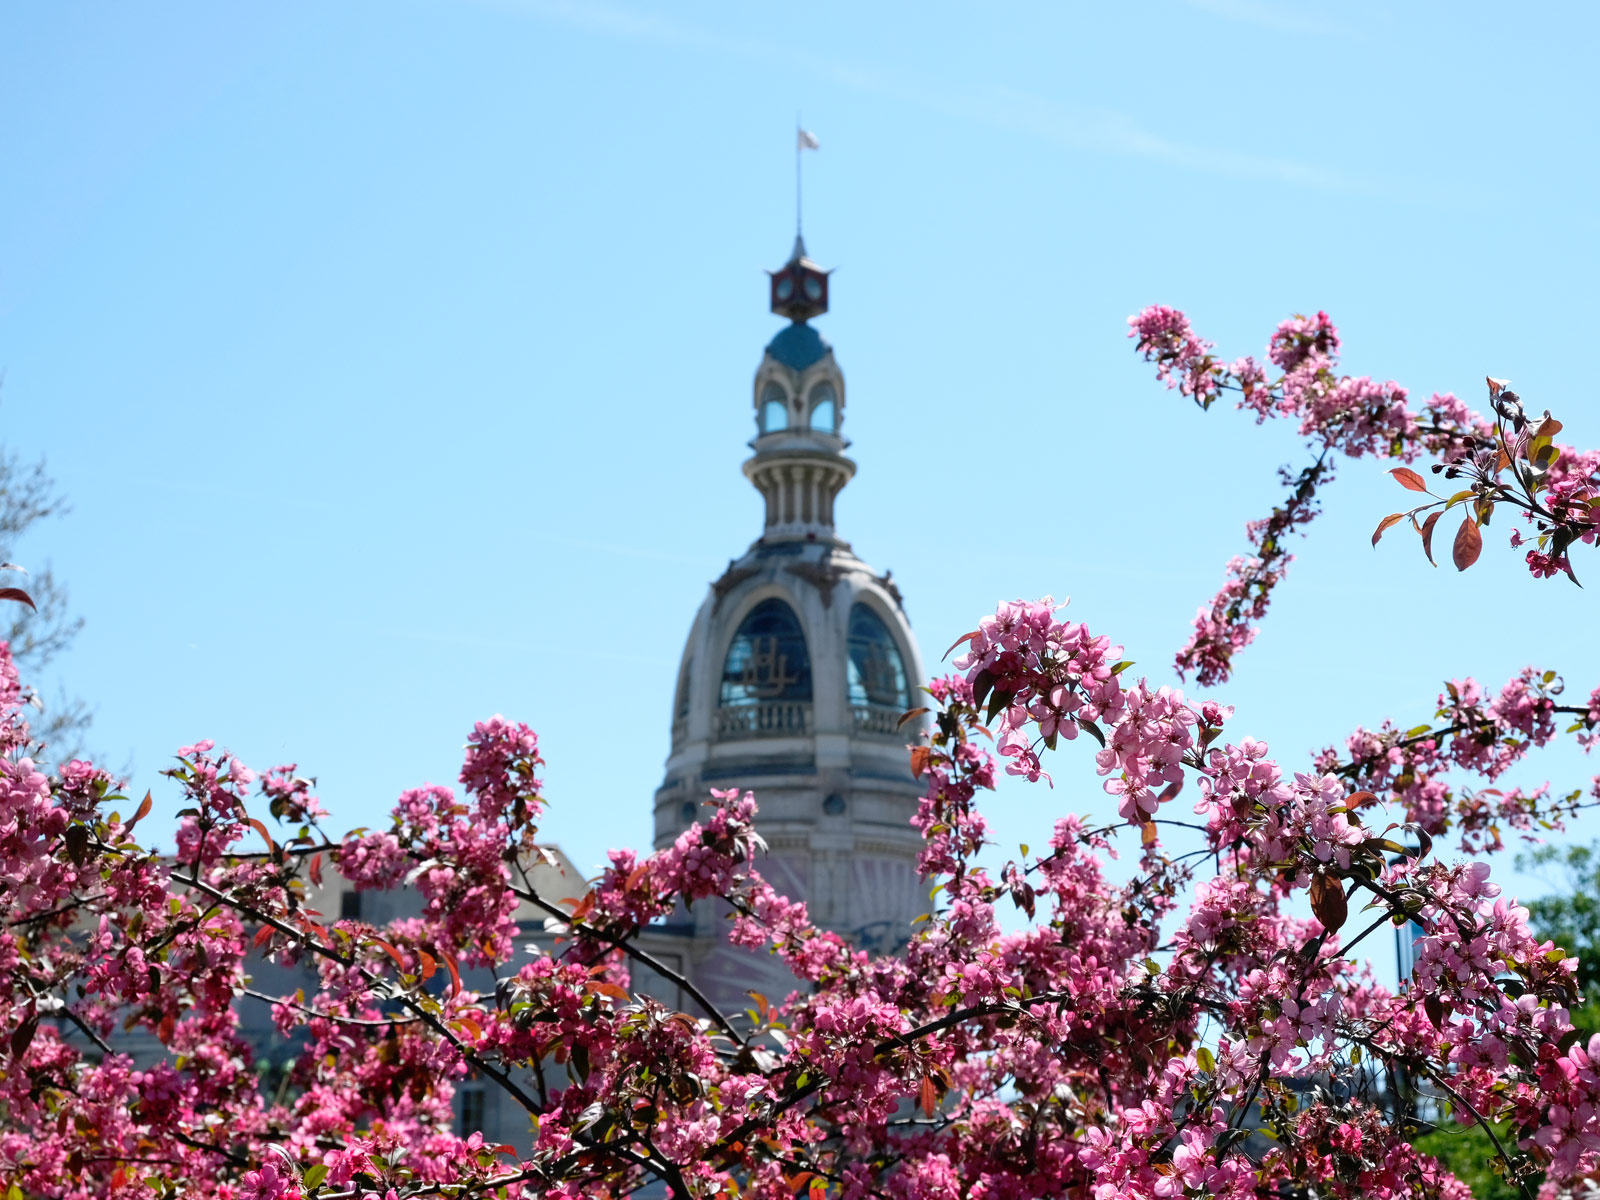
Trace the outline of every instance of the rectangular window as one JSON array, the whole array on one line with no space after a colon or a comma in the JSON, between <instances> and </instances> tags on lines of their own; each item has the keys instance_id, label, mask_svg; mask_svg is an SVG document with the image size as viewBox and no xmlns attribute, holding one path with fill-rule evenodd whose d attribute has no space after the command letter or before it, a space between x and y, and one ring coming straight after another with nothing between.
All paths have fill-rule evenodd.
<instances>
[{"instance_id":1,"label":"rectangular window","mask_svg":"<svg viewBox=\"0 0 1600 1200\"><path fill-rule=\"evenodd\" d=\"M458 1136L468 1137L475 1132L482 1132L486 1115L486 1097L483 1088L474 1087L462 1089L459 1099Z\"/></svg>"},{"instance_id":2,"label":"rectangular window","mask_svg":"<svg viewBox=\"0 0 1600 1200\"><path fill-rule=\"evenodd\" d=\"M361 916L361 894L353 890L348 890L340 894L340 919L359 920Z\"/></svg>"}]
</instances>

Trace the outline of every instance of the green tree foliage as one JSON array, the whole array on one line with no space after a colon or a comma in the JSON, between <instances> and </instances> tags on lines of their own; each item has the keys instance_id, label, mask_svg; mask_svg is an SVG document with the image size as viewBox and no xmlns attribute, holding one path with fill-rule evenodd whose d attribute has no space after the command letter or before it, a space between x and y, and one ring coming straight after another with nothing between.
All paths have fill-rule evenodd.
<instances>
[{"instance_id":1,"label":"green tree foliage","mask_svg":"<svg viewBox=\"0 0 1600 1200\"><path fill-rule=\"evenodd\" d=\"M1414 1144L1418 1150L1434 1156L1470 1189L1475 1200L1522 1200L1523 1193L1496 1174L1490 1165L1497 1152L1488 1134L1481 1126L1474 1123L1466 1125L1450 1125L1436 1129L1416 1139Z\"/></svg>"},{"instance_id":2,"label":"green tree foliage","mask_svg":"<svg viewBox=\"0 0 1600 1200\"><path fill-rule=\"evenodd\" d=\"M1578 958L1577 981L1585 1001L1573 1014L1573 1022L1586 1039L1600 1030L1600 845L1561 846L1545 845L1529 855L1519 856L1518 869L1559 866L1565 878L1565 887L1559 892L1527 903L1532 930Z\"/></svg>"}]
</instances>

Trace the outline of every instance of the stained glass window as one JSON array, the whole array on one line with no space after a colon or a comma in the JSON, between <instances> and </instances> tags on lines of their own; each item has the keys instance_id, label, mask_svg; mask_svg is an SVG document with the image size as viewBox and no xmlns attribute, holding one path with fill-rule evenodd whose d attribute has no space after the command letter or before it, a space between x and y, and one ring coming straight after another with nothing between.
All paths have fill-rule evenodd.
<instances>
[{"instance_id":1,"label":"stained glass window","mask_svg":"<svg viewBox=\"0 0 1600 1200\"><path fill-rule=\"evenodd\" d=\"M851 609L848 640L849 665L848 670L849 698L852 705L874 705L904 708L909 704L906 672L898 645L884 621L867 605L858 603Z\"/></svg>"},{"instance_id":2,"label":"stained glass window","mask_svg":"<svg viewBox=\"0 0 1600 1200\"><path fill-rule=\"evenodd\" d=\"M720 703L725 706L747 705L776 700L809 701L812 697L812 683L805 637L798 618L790 606L778 599L768 599L758 604L743 620L729 647L721 683Z\"/></svg>"}]
</instances>

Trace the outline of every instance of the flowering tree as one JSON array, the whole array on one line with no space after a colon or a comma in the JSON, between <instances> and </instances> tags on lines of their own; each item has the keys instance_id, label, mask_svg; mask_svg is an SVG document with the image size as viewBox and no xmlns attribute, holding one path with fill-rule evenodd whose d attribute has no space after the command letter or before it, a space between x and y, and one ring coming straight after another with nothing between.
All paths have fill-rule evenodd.
<instances>
[{"instance_id":1,"label":"flowering tree","mask_svg":"<svg viewBox=\"0 0 1600 1200\"><path fill-rule=\"evenodd\" d=\"M937 1197L1466 1196L1463 1186L1413 1145L1408 1090L1421 1085L1492 1138L1500 1170L1525 1191L1569 1189L1600 1167L1600 1040L1581 1045L1569 1021L1577 960L1529 933L1526 911L1502 899L1484 861L1453 861L1600 799L1600 781L1566 792L1487 787L1564 726L1591 747L1600 728L1600 694L1565 705L1554 673L1525 670L1492 696L1470 679L1449 683L1424 724L1360 730L1296 770L1283 767L1220 706L1133 678L1119 648L1044 602L1007 604L959 641L954 674L930 683L909 767L927 786L915 819L934 902L899 954L873 957L818 926L763 879L753 796L713 791L706 818L649 857L619 849L580 901L557 904L533 885L542 762L533 732L497 717L473 729L456 793L434 786L402 794L388 829L328 837L323 809L291 767L257 774L207 741L183 749L169 775L183 795L175 851L158 855L135 839L152 797L123 820L118 785L102 770L75 760L49 776L33 761L17 671L0 651L0 1009L0 1169L13 1196L230 1198L485 1196L619 1197L648 1186L673 1197ZM780 957L798 980L794 992L721 1014L639 944L650 921L691 903L724 905L735 943ZM1052 754L1067 768L1092 761L1120 815L1106 827L1062 815L1043 849L989 871L976 861L987 835L978 799L1002 770L1041 783ZM527 1152L451 1132L452 1089L469 1073L502 1089L530 1116ZM360 889L417 888L423 912L379 927L310 910L310 883L334 866ZM299 1047L288 1090L269 1098L259 1089L237 1014L240 1004L264 1002ZM1392 993L1357 963L1364 942L1406 921L1420 925L1414 979ZM254 990L251 955L315 963L317 989L287 997ZM560 944L517 962L513 913L527 903L559 922ZM704 1011L674 1013L630 986L639 967L674 979ZM1138 857L1133 879L1113 884L1102 867L1120 840ZM465 987L463 969L494 968L495 988ZM1176 828L1198 845L1182 854L1162 842ZM1002 929L1004 907L1021 910L1020 932Z\"/></svg>"}]
</instances>

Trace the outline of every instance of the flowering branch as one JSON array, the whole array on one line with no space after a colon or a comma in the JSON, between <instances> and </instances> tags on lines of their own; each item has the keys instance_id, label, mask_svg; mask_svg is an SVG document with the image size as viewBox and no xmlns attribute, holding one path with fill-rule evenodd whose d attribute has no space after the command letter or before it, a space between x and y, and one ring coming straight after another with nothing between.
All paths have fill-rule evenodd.
<instances>
[{"instance_id":1,"label":"flowering branch","mask_svg":"<svg viewBox=\"0 0 1600 1200\"><path fill-rule=\"evenodd\" d=\"M1184 313L1158 304L1128 319L1138 352L1157 367L1157 376L1207 410L1224 390L1239 394L1238 408L1253 411L1259 424L1269 418L1294 417L1317 458L1297 479L1290 503L1246 530L1256 555L1231 561L1223 591L1195 617L1195 632L1176 661L1181 677L1192 671L1202 687L1227 681L1233 656L1253 639L1273 588L1283 579L1290 557L1282 550L1280 537L1315 517L1314 491L1328 477L1324 466L1334 450L1350 458L1377 457L1411 463L1424 454L1438 458L1433 472L1469 483L1466 489L1383 519L1372 537L1374 546L1388 528L1409 517L1431 563L1433 527L1447 509L1461 504L1466 515L1454 538L1451 557L1460 571L1472 566L1481 551L1481 532L1499 503L1519 510L1534 530L1527 568L1537 579L1563 572L1577 582L1568 553L1574 544L1593 545L1600 530L1600 451L1579 452L1552 441L1563 426L1548 413L1531 421L1503 380L1488 380L1494 420L1483 419L1450 394L1435 394L1421 412L1412 409L1402 386L1337 373L1340 337L1325 313L1283 321L1268 342L1267 361L1282 373L1269 379L1268 367L1247 356L1227 365L1212 354L1213 346L1196 335ZM1392 472L1405 487L1426 492L1422 477L1406 466ZM1519 548L1527 539L1514 529L1510 544ZM1426 524L1415 518L1429 511Z\"/></svg>"}]
</instances>

